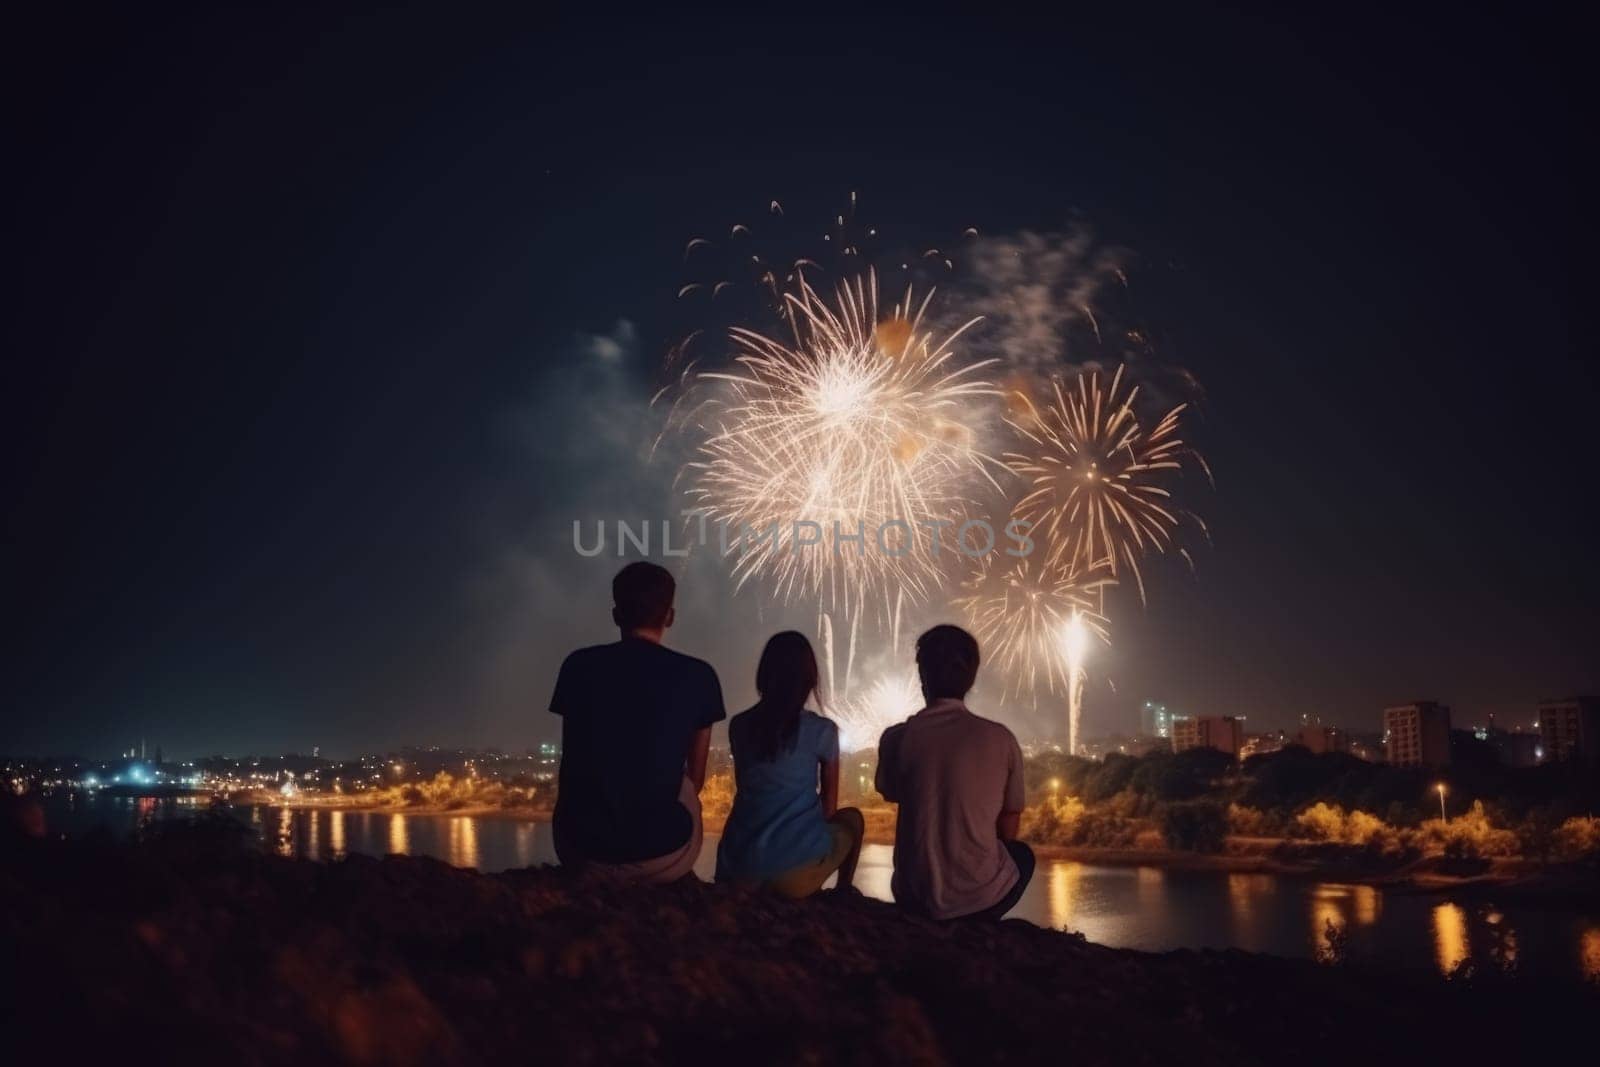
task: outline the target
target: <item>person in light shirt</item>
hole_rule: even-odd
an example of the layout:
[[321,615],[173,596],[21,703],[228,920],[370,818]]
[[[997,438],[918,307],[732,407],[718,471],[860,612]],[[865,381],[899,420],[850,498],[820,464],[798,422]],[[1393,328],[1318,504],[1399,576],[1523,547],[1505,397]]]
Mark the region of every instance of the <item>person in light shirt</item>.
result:
[[879,747],[875,787],[885,799],[898,805],[891,888],[896,902],[907,910],[937,920],[964,918],[1000,919],[1019,901],[1036,867],[1033,852],[1016,837],[1025,803],[1022,754],[1015,736],[1006,726],[974,714],[964,703],[976,680],[980,659],[977,641],[957,626],[939,625],[922,634],[916,644],[916,661],[926,706],[907,721],[884,731]]
[[864,819],[858,808],[838,808],[840,755],[838,726],[804,706],[817,695],[819,673],[814,651],[803,633],[787,631],[774,635],[765,645],[756,674],[759,702],[731,720],[729,731],[738,790],[718,848],[717,880],[760,885],[793,899],[818,891],[826,879],[837,872],[837,888],[850,888],[862,845]]

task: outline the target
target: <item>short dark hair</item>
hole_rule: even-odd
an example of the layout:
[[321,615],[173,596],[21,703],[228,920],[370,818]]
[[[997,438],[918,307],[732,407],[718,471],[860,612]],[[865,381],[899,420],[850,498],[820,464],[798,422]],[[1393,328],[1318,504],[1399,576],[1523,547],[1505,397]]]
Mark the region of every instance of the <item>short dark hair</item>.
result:
[[659,627],[665,624],[672,608],[675,594],[675,581],[670,572],[658,565],[643,561],[636,561],[625,566],[617,573],[612,582],[613,616],[617,625],[624,629]]
[[931,701],[942,698],[962,699],[973,688],[980,662],[979,647],[975,637],[955,625],[944,624],[933,627],[919,636],[916,645],[916,662],[925,697]]

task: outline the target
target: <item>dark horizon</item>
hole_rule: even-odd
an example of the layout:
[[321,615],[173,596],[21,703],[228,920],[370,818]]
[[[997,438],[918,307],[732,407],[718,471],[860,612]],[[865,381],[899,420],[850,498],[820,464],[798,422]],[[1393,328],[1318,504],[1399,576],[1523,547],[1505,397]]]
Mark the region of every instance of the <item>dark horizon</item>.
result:
[[[1290,728],[1304,712],[1355,729],[1377,729],[1383,707],[1426,695],[1451,706],[1462,722],[1531,722],[1537,701],[1599,690],[1600,573],[1586,528],[1594,374],[1574,335],[1577,195],[1570,30],[1528,13],[1315,24],[1204,13],[1141,21],[862,20],[821,33],[777,23],[593,27],[505,22],[443,25],[420,8],[369,16],[102,13],[92,23],[32,12],[14,37],[29,58],[11,74],[22,279],[8,410],[8,598],[23,633],[7,647],[13,691],[0,752],[103,752],[145,737],[170,753],[386,751],[403,743],[524,750],[558,734],[546,707],[557,663],[572,646],[609,639],[607,584],[617,558],[580,559],[569,548],[571,518],[654,515],[667,479],[639,462],[629,433],[669,345],[681,336],[684,242],[759,217],[776,197],[791,218],[824,220],[856,190],[864,218],[907,245],[944,242],[970,225],[993,237],[1084,229],[1130,256],[1129,313],[1165,362],[1198,378],[1196,437],[1216,476],[1201,498],[1212,544],[1147,568],[1148,606],[1126,597],[1089,688],[1086,734],[1129,730],[1147,698],[1191,714],[1244,714],[1253,730]],[[749,698],[760,641],[807,615],[727,593],[703,566],[682,576],[683,617],[670,641],[714,663],[732,707]],[[1017,711],[1017,732],[1042,734],[1056,718]]]

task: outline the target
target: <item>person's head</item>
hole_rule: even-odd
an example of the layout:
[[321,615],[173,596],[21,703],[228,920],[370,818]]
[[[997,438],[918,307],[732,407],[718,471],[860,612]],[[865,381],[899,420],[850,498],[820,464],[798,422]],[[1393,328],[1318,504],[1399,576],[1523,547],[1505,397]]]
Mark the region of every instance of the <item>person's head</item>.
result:
[[745,717],[749,722],[742,740],[747,740],[752,754],[760,761],[774,759],[783,751],[793,747],[797,737],[801,711],[819,686],[819,669],[812,646],[804,635],[796,631],[785,631],[774,635],[765,645],[757,667],[756,686],[760,699],[752,714]]
[[618,572],[612,582],[613,620],[623,633],[658,638],[674,621],[675,580],[665,568],[649,562],[637,561],[627,565]]
[[957,626],[944,624],[932,628],[920,635],[916,644],[916,661],[924,697],[931,702],[943,698],[964,699],[974,685],[980,661],[979,645],[973,636]]

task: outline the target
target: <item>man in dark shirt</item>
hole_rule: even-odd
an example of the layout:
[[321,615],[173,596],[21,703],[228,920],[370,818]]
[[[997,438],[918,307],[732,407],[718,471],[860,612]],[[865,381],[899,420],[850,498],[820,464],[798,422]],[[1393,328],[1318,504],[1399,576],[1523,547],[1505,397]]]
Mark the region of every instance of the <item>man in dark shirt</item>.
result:
[[629,880],[665,882],[690,874],[703,842],[698,795],[704,784],[711,726],[726,717],[719,681],[709,664],[662,647],[664,633],[674,620],[675,583],[670,573],[656,564],[637,562],[625,566],[613,579],[613,617],[622,635],[619,642],[581,649],[568,655],[560,671],[549,710],[563,718],[559,790],[553,825],[557,855],[564,865],[601,868]]

